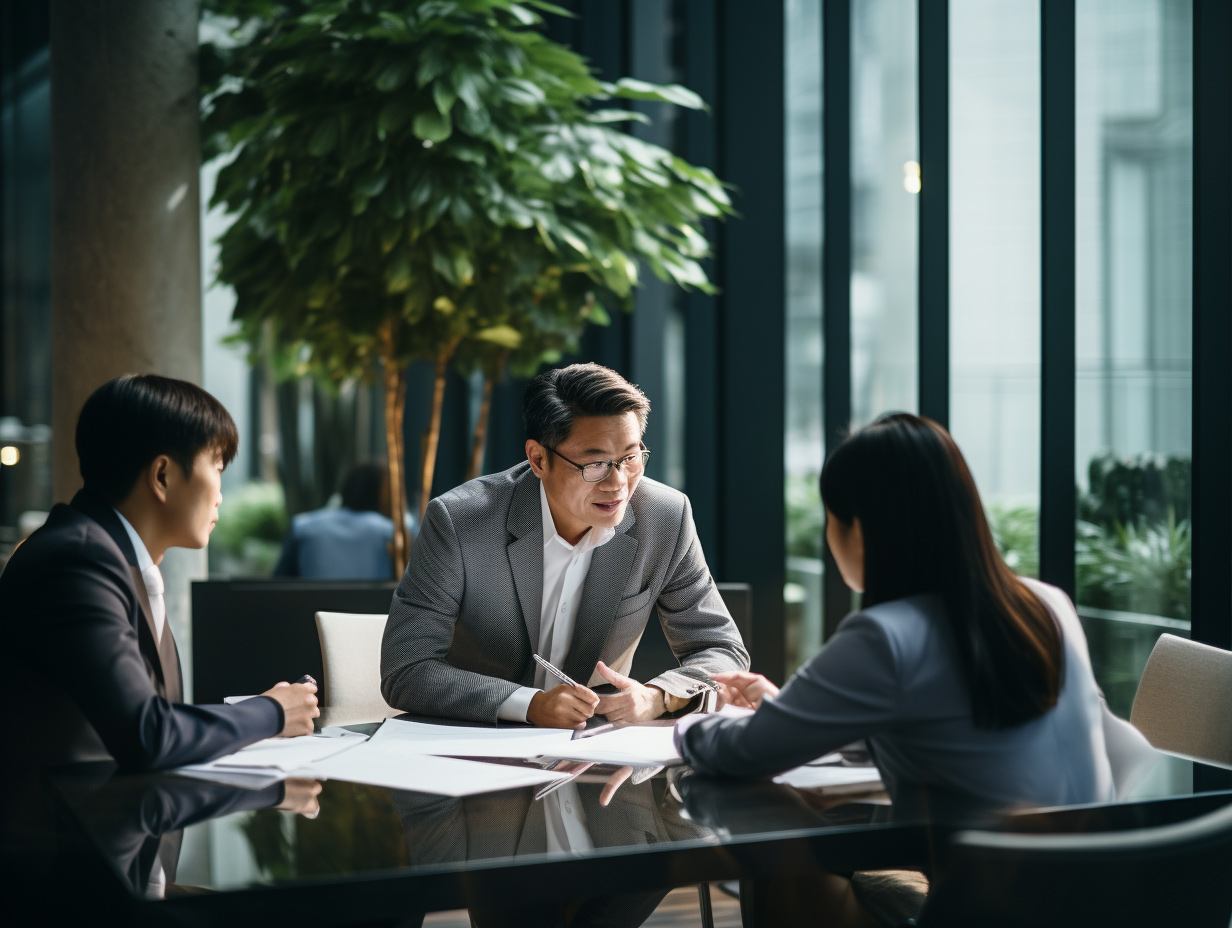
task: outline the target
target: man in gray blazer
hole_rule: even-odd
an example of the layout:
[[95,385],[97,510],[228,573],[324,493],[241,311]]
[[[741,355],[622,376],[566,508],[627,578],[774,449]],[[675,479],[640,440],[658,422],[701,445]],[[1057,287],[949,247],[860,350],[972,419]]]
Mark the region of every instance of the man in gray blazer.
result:
[[[390,706],[412,713],[493,723],[500,719],[551,727],[581,728],[596,711],[613,721],[644,721],[698,704],[706,674],[748,667],[748,654],[704,560],[686,496],[642,475],[649,454],[642,443],[650,404],[640,390],[613,371],[595,364],[579,364],[541,374],[528,386],[524,402],[527,461],[505,471],[469,482],[431,501],[403,578],[395,592],[382,646],[382,693]],[[652,610],[657,611],[667,640],[682,667],[642,684],[625,676]],[[531,655],[540,654],[580,685],[559,684]],[[616,693],[599,697],[589,687],[606,682]]]

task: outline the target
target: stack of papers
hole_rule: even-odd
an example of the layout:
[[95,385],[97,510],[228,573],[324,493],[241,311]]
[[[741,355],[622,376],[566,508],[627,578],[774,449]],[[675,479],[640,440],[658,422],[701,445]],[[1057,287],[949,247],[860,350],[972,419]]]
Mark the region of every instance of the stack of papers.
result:
[[372,742],[399,746],[407,752],[416,754],[461,757],[493,757],[517,759],[529,759],[545,756],[558,757],[557,749],[570,743],[574,731],[565,729],[512,728],[487,728],[439,725],[390,719],[385,721],[372,737]]
[[292,775],[312,776],[314,765],[323,759],[359,746],[367,740],[365,736],[338,728],[328,735],[318,734],[287,738],[272,738],[257,742],[238,751],[206,763],[190,765],[178,768],[177,772],[197,778],[252,788],[260,788]]
[[374,739],[356,749],[327,758],[314,766],[314,773],[319,777],[450,796],[459,796],[536,785],[566,778],[567,774],[536,768],[461,760],[415,752],[393,739],[378,740]]
[[665,766],[683,763],[674,745],[675,728],[671,725],[631,725],[610,731],[569,741],[554,748],[548,755],[561,759],[620,765],[641,766],[650,765]]

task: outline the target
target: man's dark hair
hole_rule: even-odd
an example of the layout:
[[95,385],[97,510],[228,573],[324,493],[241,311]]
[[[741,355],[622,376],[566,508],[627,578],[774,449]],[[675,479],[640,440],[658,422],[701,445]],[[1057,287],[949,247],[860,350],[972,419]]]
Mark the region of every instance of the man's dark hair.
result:
[[636,415],[641,435],[645,432],[650,406],[649,400],[636,385],[630,383],[613,370],[594,363],[581,363],[558,369],[548,370],[534,378],[526,388],[523,405],[523,415],[527,437],[549,448],[554,448],[569,437],[575,417],[617,416],[632,412]]
[[357,463],[349,469],[342,482],[340,490],[342,506],[357,512],[372,511],[388,516],[390,512],[390,502],[388,490],[388,468],[382,464],[374,461],[366,461]]
[[202,450],[218,449],[225,465],[234,458],[238,445],[238,431],[231,416],[217,399],[195,384],[152,374],[127,374],[103,384],[86,400],[78,419],[75,438],[80,470],[87,492],[113,506],[129,495],[143,469],[162,453],[178,463],[186,477],[191,476],[194,459]]

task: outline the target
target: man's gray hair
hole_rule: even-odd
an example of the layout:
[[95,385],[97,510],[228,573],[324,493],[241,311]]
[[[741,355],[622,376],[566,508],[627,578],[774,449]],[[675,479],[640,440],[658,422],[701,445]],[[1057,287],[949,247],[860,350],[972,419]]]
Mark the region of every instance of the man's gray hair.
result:
[[564,368],[548,370],[534,378],[526,388],[523,405],[523,415],[527,437],[549,448],[554,448],[569,437],[575,417],[619,416],[632,411],[638,420],[640,434],[644,434],[650,409],[650,402],[639,388],[611,369],[595,363],[579,363]]

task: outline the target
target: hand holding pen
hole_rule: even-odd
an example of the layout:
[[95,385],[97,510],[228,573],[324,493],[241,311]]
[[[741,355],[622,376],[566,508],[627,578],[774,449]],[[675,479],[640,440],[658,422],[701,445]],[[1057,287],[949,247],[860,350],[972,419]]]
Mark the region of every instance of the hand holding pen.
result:
[[599,700],[598,694],[579,684],[536,653],[534,658],[549,674],[563,681],[561,685],[545,692],[537,692],[532,698],[527,710],[527,721],[536,726],[552,728],[583,729],[588,719],[592,717]]

